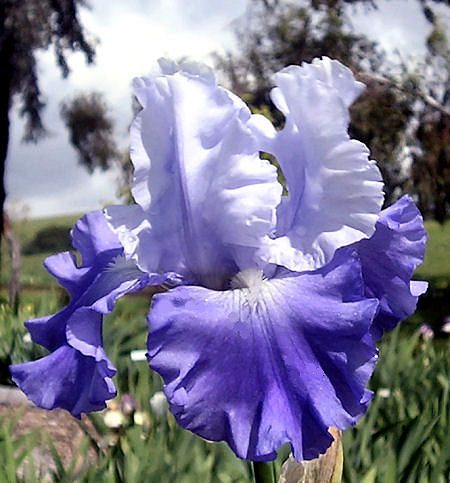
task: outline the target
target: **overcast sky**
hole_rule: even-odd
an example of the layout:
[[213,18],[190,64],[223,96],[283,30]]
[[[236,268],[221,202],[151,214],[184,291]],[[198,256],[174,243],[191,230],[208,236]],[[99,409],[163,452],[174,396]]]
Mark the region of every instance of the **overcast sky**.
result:
[[[16,102],[11,118],[11,133],[6,177],[8,196],[8,209],[14,217],[26,210],[29,216],[36,217],[89,211],[117,201],[117,172],[96,172],[92,175],[77,164],[75,151],[70,146],[67,133],[59,117],[59,105],[62,100],[83,91],[97,90],[104,93],[116,124],[116,137],[121,147],[126,148],[128,141],[128,128],[131,118],[131,92],[130,83],[133,77],[148,74],[156,64],[157,59],[162,56],[178,59],[185,56],[211,64],[210,52],[236,48],[230,23],[245,12],[247,0],[92,0],[93,10],[82,10],[81,20],[86,29],[101,40],[98,46],[95,66],[86,66],[83,55],[75,54],[70,56],[69,61],[72,71],[68,79],[62,80],[52,51],[42,53],[39,57],[39,82],[47,104],[43,119],[50,136],[37,144],[22,144],[23,122],[17,114],[19,107]],[[396,0],[379,1],[379,12],[367,14],[361,9],[353,12],[352,19],[356,30],[363,32],[377,40],[386,49],[398,48],[403,55],[421,55],[424,47],[423,41],[429,28],[417,6],[418,1]]]

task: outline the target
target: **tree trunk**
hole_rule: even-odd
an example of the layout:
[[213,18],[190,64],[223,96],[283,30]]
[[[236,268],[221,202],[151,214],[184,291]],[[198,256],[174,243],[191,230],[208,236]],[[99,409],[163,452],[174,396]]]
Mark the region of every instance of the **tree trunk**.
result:
[[[12,78],[13,74],[11,69],[10,60],[13,50],[11,45],[13,41],[10,37],[4,38],[0,38],[0,211],[0,242],[4,234],[4,208],[6,196],[5,182],[6,162],[9,140],[9,130],[10,126],[9,117],[9,112],[12,102]],[[1,271],[1,252],[0,254],[0,273]],[[3,17],[0,21],[5,22]],[[2,28],[1,34],[5,30]],[[5,14],[1,10],[0,13]]]
[[15,315],[18,315],[20,292],[20,284],[21,262],[21,253],[20,244],[15,235],[9,222],[8,218],[5,213],[4,220],[4,237],[8,244],[9,248],[11,262],[9,286],[9,303]]
[[4,52],[0,52],[0,203],[1,215],[0,224],[0,238],[4,232],[3,214],[4,212],[4,205],[6,197],[5,182],[6,162],[9,140],[9,129],[10,125],[9,120],[9,111],[11,104],[11,74],[6,67],[9,65],[4,63],[5,59]]

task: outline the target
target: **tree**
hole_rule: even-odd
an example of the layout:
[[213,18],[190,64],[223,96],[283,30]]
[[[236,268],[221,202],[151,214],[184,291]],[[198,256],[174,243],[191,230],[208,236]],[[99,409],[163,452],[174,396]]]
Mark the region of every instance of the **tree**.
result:
[[92,92],[85,94],[80,94],[70,100],[64,101],[61,106],[61,114],[70,134],[70,141],[77,151],[80,164],[87,168],[91,174],[96,167],[103,169],[111,167],[113,161],[120,157],[113,136],[113,130],[114,124],[112,119],[108,114],[108,107],[102,94],[97,92]]
[[[111,109],[107,104],[103,95],[99,92],[81,93],[71,99],[65,100],[61,105],[61,115],[69,132],[71,143],[78,153],[78,162],[91,173],[97,168],[105,170],[114,166],[119,168],[120,174],[118,181],[118,190],[121,195],[130,202],[132,201],[130,187],[133,175],[133,169],[129,153],[123,153],[118,148],[114,136],[114,121],[110,115]],[[133,98],[133,110],[136,115],[139,107],[137,103]]]
[[[373,158],[377,159],[385,181],[386,203],[391,204],[397,196],[406,190],[418,196],[420,202],[426,199],[435,207],[437,199],[444,198],[445,183],[433,183],[436,171],[442,170],[445,165],[448,173],[448,147],[440,151],[441,161],[437,163],[433,161],[435,157],[427,147],[426,136],[420,136],[420,130],[412,129],[413,122],[422,117],[421,112],[438,112],[437,118],[447,119],[443,124],[448,125],[448,97],[437,95],[437,89],[430,89],[429,79],[424,79],[420,72],[411,72],[400,62],[394,67],[401,73],[398,79],[385,74],[393,69],[392,63],[376,44],[363,35],[354,34],[348,13],[350,4],[363,4],[369,15],[377,9],[376,0],[255,0],[236,31],[240,47],[239,53],[216,57],[218,66],[224,71],[231,88],[248,100],[254,112],[261,112],[269,116],[278,127],[284,122],[283,117],[272,105],[269,96],[271,74],[290,64],[298,64],[325,55],[336,59],[348,66],[369,86],[352,108],[350,130],[351,135],[367,144],[371,150]],[[419,196],[421,188],[410,176],[410,172],[405,167],[404,152],[407,145],[414,146],[421,145],[423,151],[428,154],[422,160],[423,165],[434,168],[428,171],[428,191],[436,190],[436,196]],[[448,51],[444,29],[437,29],[438,19],[430,7],[430,2],[418,0],[422,6],[425,17],[435,25],[434,40],[427,43],[434,46],[430,53],[435,63],[438,56],[443,59]],[[432,207],[420,205],[425,213],[434,212]],[[441,205],[440,211],[448,212],[448,197],[445,207]],[[432,128],[449,133],[437,124]],[[439,139],[443,139],[441,134],[435,134]],[[443,80],[436,82],[442,87]]]
[[[70,73],[66,58],[67,51],[80,51],[84,53],[88,63],[93,63],[95,52],[92,41],[88,41],[78,18],[79,7],[86,6],[85,0],[1,0],[0,5],[0,207],[3,215],[5,196],[4,177],[9,137],[9,113],[16,95],[21,102],[20,114],[26,118],[25,140],[35,142],[46,133],[42,122],[41,113],[45,105],[38,82],[36,54],[38,50],[47,49],[53,45],[58,65],[64,78]],[[0,223],[0,238],[3,232],[3,223]]]
[[421,93],[425,93],[428,97],[439,100],[441,106],[447,107],[447,111],[426,103],[422,103],[418,112],[418,125],[415,131],[415,136],[421,148],[419,152],[414,154],[414,162],[412,166],[411,186],[418,192],[418,202],[422,212],[442,222],[447,218],[450,211],[450,87],[448,80],[448,74],[450,70],[450,50],[446,33],[446,26],[427,4],[422,0],[424,16],[432,26],[430,33],[427,39],[427,52],[425,63],[427,67],[420,88]]

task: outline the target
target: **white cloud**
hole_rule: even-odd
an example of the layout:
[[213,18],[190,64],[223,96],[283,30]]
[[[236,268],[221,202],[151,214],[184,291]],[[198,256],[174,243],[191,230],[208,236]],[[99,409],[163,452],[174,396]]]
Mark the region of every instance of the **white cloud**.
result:
[[[49,192],[43,196],[39,194],[30,196],[27,200],[26,206],[31,209],[30,215],[37,214],[40,216],[55,216],[63,213],[66,214],[74,213],[81,214],[114,203],[116,200],[115,194],[117,185],[117,175],[112,171],[105,173],[96,170],[92,175],[78,183],[72,185],[66,189],[54,192]],[[89,197],[85,197],[85,193],[90,193]]]
[[403,56],[414,55],[423,55],[425,48],[424,40],[426,33],[430,30],[430,26],[425,19],[421,11],[420,5],[418,1],[408,2],[404,0],[376,0],[377,10],[368,12],[364,6],[350,7],[348,12],[354,12],[350,16],[356,30],[368,36],[379,43],[380,47],[390,53],[397,49]]

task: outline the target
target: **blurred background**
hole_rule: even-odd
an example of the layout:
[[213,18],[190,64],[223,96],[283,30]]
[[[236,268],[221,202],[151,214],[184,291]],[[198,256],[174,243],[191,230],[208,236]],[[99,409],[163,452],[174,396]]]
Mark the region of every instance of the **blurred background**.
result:
[[[51,253],[71,249],[69,231],[75,220],[85,212],[130,199],[129,184],[133,176],[128,153],[128,129],[137,107],[131,92],[131,80],[154,70],[160,57],[204,62],[213,67],[221,84],[244,98],[254,112],[265,114],[280,128],[284,119],[270,102],[271,74],[290,64],[297,64],[325,55],[345,63],[368,87],[351,108],[350,135],[368,145],[383,174],[387,206],[407,192],[415,199],[425,219],[429,237],[426,260],[414,277],[430,281],[430,288],[420,301],[417,313],[380,348],[388,354],[372,381],[373,391],[385,390],[362,427],[347,432],[346,481],[448,481],[450,445],[448,426],[450,299],[450,130],[449,45],[450,5],[445,0],[130,0],[0,0],[0,204],[3,208],[0,285],[0,383],[10,384],[7,364],[29,360],[42,352],[32,344],[23,345],[23,320],[56,311],[67,299],[41,265]],[[162,386],[147,370],[130,363],[129,351],[144,348],[149,294],[126,299],[111,322],[106,337],[118,359],[120,394],[131,393],[146,408],[151,394]],[[188,470],[189,478],[168,470],[169,463],[158,462],[160,474],[191,481],[246,481],[246,466],[235,468],[221,448],[216,454],[209,446],[197,446],[198,459],[212,457],[212,464]],[[182,458],[182,449],[164,440],[175,458]],[[118,329],[123,318],[133,321],[124,329]],[[163,423],[155,418],[154,428]],[[364,456],[356,449],[365,447]],[[134,424],[125,427],[124,436]]]

